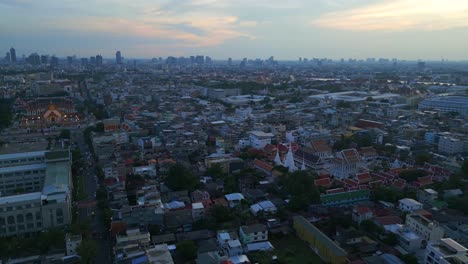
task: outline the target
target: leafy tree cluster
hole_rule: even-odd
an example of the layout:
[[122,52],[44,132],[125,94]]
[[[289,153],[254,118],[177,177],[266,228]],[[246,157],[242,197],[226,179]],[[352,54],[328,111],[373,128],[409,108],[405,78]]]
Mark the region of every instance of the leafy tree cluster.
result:
[[2,257],[6,258],[15,257],[23,257],[26,255],[33,255],[44,254],[51,251],[55,249],[63,249],[65,245],[64,242],[64,232],[60,230],[56,229],[52,229],[47,231],[41,232],[35,236],[26,238],[13,237],[7,238],[0,238],[0,261]]
[[409,182],[412,182],[417,180],[417,178],[422,177],[427,175],[427,173],[425,171],[421,170],[404,170],[399,173],[399,177]]
[[190,240],[185,240],[187,241],[183,241],[176,244],[176,249],[182,256],[186,261],[190,261],[195,259],[197,255],[197,247],[194,241]]
[[77,248],[77,253],[81,258],[81,263],[85,264],[89,264],[94,263],[94,259],[97,254],[98,250],[98,245],[96,241],[91,239],[84,239],[81,243]]
[[12,121],[13,115],[11,108],[12,104],[12,100],[6,99],[0,99],[0,130],[6,128],[10,125]]
[[166,182],[167,186],[172,190],[176,191],[185,190],[191,191],[195,190],[198,185],[198,180],[196,176],[188,169],[184,165],[177,163],[170,168],[168,174]]
[[373,200],[377,201],[381,201],[380,200],[389,202],[394,203],[404,198],[411,198],[416,199],[416,195],[415,191],[408,190],[402,191],[397,189],[393,187],[380,187],[374,192],[373,193]]
[[318,203],[320,200],[320,195],[318,190],[314,184],[314,176],[305,171],[297,171],[287,175],[285,175],[280,178],[280,183],[291,196],[289,204],[291,210],[295,211],[307,209],[310,204],[314,203]]

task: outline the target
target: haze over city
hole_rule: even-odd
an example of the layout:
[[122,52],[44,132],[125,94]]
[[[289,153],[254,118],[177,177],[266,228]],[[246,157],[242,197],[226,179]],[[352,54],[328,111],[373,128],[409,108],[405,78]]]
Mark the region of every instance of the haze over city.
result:
[[0,49],[5,50],[13,46],[22,54],[36,52],[44,54],[88,56],[100,53],[106,57],[114,56],[115,50],[122,50],[128,58],[150,58],[156,56],[186,56],[192,54],[206,54],[218,59],[251,57],[266,58],[272,55],[281,60],[295,60],[299,57],[356,58],[376,57],[418,60],[438,60],[442,59],[457,60],[468,59],[465,48],[468,41],[468,0],[440,0],[390,0],[292,0],[288,1],[268,0],[251,1],[247,0],[194,0],[128,1],[124,0],[70,1],[0,0]]

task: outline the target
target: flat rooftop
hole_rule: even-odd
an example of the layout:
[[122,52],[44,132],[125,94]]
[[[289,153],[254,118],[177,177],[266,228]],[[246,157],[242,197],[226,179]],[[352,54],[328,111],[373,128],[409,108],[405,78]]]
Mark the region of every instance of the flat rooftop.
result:
[[15,195],[10,196],[0,197],[0,205],[4,205],[8,204],[17,203],[23,202],[36,200],[40,200],[41,198],[42,193],[40,192],[32,192],[34,193],[30,193]]
[[[0,155],[11,154],[24,154],[28,152],[43,152],[47,149],[48,143],[48,142],[44,140],[44,141],[35,142],[31,143],[7,143],[0,147]],[[4,157],[0,157],[1,160]],[[14,136],[13,134],[12,137]],[[17,153],[20,152],[22,153]]]

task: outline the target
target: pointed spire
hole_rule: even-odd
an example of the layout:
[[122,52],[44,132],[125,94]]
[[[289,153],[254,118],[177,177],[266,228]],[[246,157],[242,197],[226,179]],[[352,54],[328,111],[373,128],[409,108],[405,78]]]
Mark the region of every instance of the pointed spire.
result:
[[293,172],[297,170],[297,167],[295,166],[291,143],[289,143],[289,147],[288,152],[285,159],[284,164],[285,167],[287,167],[289,172]]
[[283,162],[282,162],[279,154],[279,150],[277,147],[277,150],[276,155],[274,160],[275,164],[279,166],[283,166]]

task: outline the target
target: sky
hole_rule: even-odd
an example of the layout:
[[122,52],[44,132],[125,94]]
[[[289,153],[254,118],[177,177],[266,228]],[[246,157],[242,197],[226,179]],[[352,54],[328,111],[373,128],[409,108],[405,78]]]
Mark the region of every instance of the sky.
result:
[[175,56],[208,55],[215,59],[264,58],[273,57],[283,60],[296,60],[300,57],[311,58],[387,58],[437,60],[443,59],[458,60],[468,60],[468,0],[0,0],[0,55],[2,50],[6,53],[11,46],[15,47],[19,56],[33,52],[61,56],[73,55],[84,57],[99,54],[111,59],[119,49],[126,58],[145,58]]

